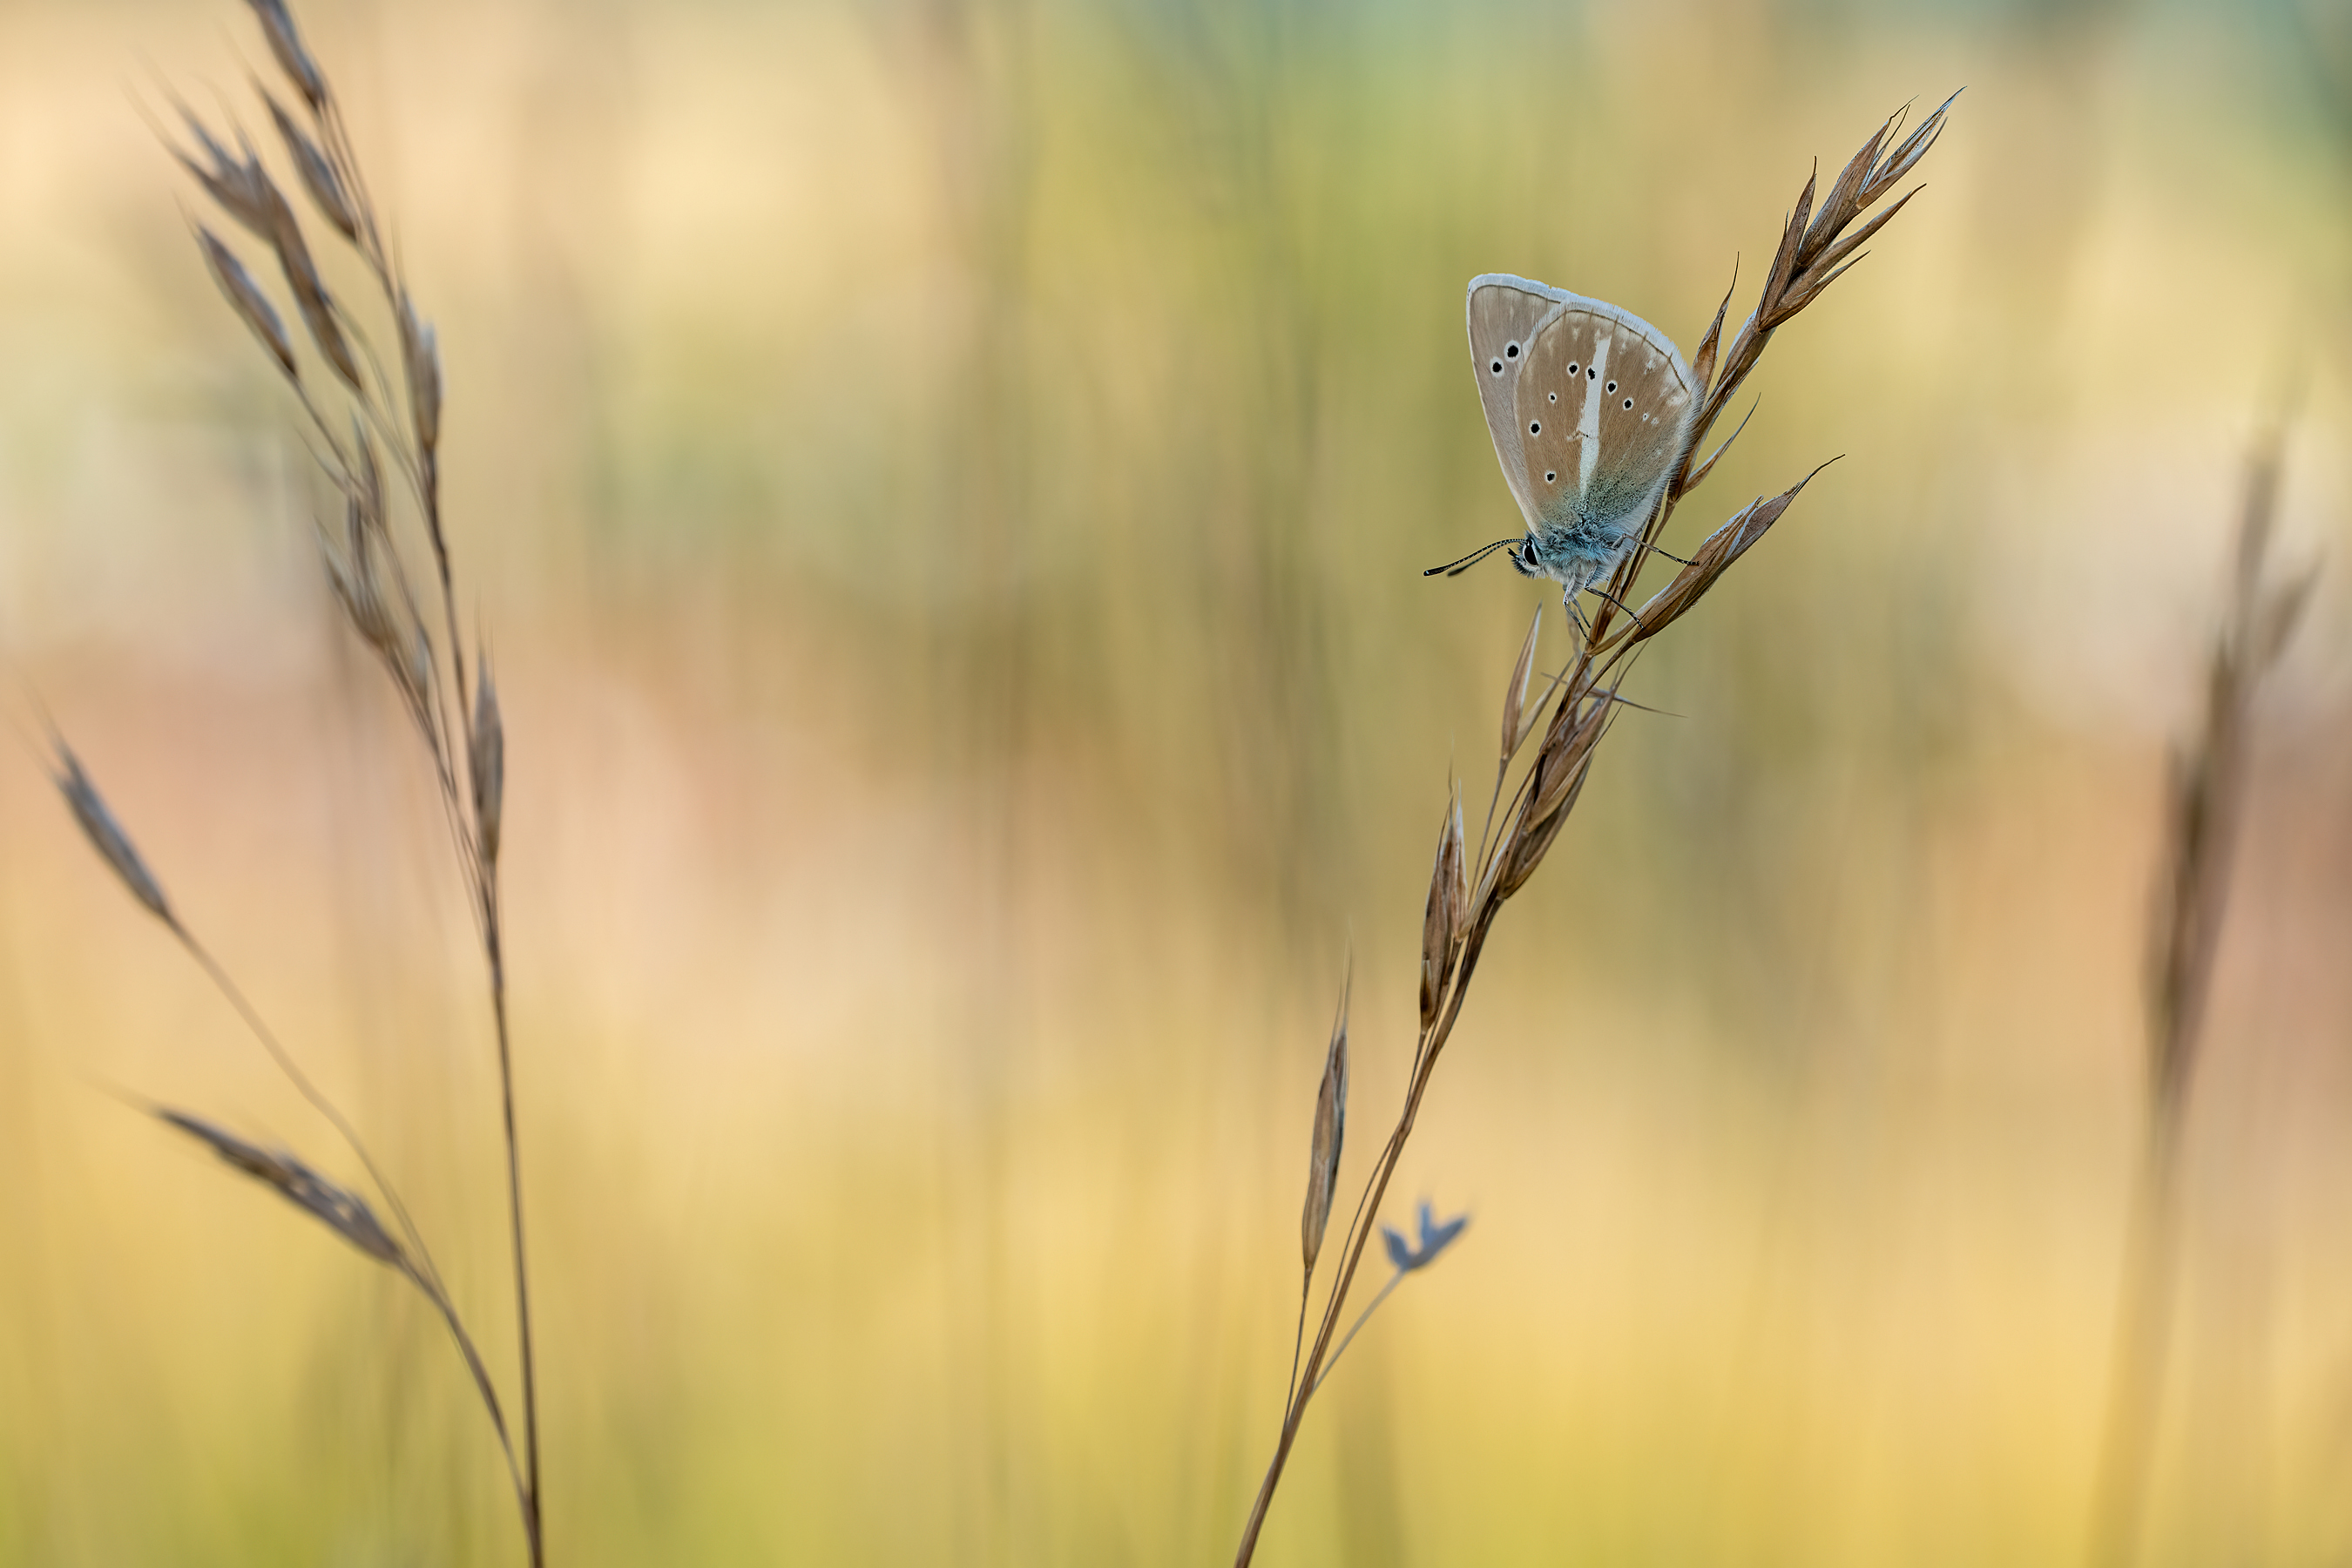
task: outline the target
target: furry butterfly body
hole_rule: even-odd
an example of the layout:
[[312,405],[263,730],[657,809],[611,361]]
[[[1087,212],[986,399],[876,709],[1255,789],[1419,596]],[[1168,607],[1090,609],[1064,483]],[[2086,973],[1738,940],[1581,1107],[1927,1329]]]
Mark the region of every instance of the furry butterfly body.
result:
[[1673,342],[1659,330],[1616,307],[1516,276],[1491,273],[1471,280],[1465,303],[1468,336],[1482,403],[1499,461],[1527,524],[1525,538],[1504,544],[1517,571],[1559,582],[1572,610],[1575,595],[1605,582],[1636,543],[1686,450],[1696,400],[1695,378]]

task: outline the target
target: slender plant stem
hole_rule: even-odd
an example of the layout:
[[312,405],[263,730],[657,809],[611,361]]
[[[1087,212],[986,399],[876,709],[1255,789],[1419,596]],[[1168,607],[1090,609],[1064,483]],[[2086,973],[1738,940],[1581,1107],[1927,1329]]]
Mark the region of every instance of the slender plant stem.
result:
[[1312,1273],[1309,1269],[1303,1272],[1301,1296],[1297,1324],[1294,1334],[1294,1359],[1286,1391],[1286,1419],[1287,1415],[1288,1402],[1295,1393],[1299,1358],[1304,1345],[1304,1324],[1311,1291]]
[[1286,1415],[1277,1447],[1253,1504],[1235,1558],[1235,1568],[1249,1568],[1268,1509],[1332,1345],[1334,1335],[1381,1202],[1414,1123],[1435,1062],[1458,1015],[1496,905],[1490,902],[1475,918],[1446,1005],[1417,1049],[1416,1065],[1397,1124],[1383,1145],[1367,1184],[1367,1192],[1342,1245],[1342,1262]]
[[543,1568],[544,1555],[534,1348],[526,1259],[525,1233],[503,955],[494,874],[486,874],[483,886],[486,952],[488,963],[499,1053],[516,1296],[527,1486],[523,1504],[531,1568]]
[[2179,1172],[2185,1097],[2166,1096],[2154,1106],[2135,1185],[2122,1273],[2107,1416],[2096,1482],[2087,1563],[2091,1568],[2126,1568],[2137,1560],[2146,1506],[2147,1484],[2163,1400],[2176,1289],[2179,1224]]
[[533,1490],[520,1469],[497,1389],[453,1301],[422,1235],[398,1193],[382,1171],[348,1120],[299,1066],[216,958],[175,918],[168,923],[173,934],[226,999],[278,1068],[310,1106],[332,1125],[358,1159],[393,1211],[415,1256],[414,1261],[404,1258],[395,1267],[425,1295],[445,1323],[482,1397],[527,1522],[537,1534],[531,1500]]
[[496,1388],[476,1346],[451,1302],[436,1282],[429,1282],[412,1270],[408,1275],[441,1314],[483,1398],[516,1492],[519,1505],[529,1517],[529,1495],[524,1478],[519,1467]]
[[1370,1317],[1405,1278],[1405,1271],[1398,1268],[1358,1316],[1331,1353],[1317,1380],[1318,1385],[1328,1377],[1359,1332]]
[[441,1290],[441,1277],[420,1232],[398,1192],[383,1173],[350,1121],[294,1060],[240,988],[205,946],[174,917],[167,921],[170,930],[226,1000],[302,1098],[331,1124],[357,1158],[391,1208],[408,1244],[415,1249],[425,1279],[434,1291]]

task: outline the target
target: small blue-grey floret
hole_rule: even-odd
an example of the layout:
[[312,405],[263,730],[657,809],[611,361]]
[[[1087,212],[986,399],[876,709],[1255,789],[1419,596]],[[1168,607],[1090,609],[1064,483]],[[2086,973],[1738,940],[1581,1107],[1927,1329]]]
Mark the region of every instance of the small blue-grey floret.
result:
[[1431,1205],[1425,1201],[1419,1205],[1418,1217],[1420,1237],[1418,1247],[1409,1244],[1403,1234],[1385,1226],[1381,1228],[1390,1259],[1400,1272],[1412,1272],[1425,1267],[1457,1238],[1471,1218],[1467,1212],[1441,1223],[1434,1220]]

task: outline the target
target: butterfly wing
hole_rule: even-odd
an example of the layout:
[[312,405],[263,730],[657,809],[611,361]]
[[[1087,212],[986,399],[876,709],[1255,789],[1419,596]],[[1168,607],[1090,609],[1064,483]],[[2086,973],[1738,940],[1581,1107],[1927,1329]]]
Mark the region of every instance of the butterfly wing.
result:
[[1537,329],[1514,386],[1513,434],[1519,439],[1522,468],[1514,485],[1531,518],[1554,527],[1583,523],[1622,532],[1638,531],[1683,451],[1695,405],[1693,376],[1671,341],[1646,322],[1603,302],[1571,296]]
[[1525,426],[1517,413],[1517,389],[1534,339],[1544,320],[1576,297],[1563,290],[1512,275],[1492,274],[1475,278],[1468,286],[1466,311],[1469,342],[1484,410],[1500,464],[1530,528],[1539,521],[1541,492],[1527,485],[1528,469],[1519,433]]

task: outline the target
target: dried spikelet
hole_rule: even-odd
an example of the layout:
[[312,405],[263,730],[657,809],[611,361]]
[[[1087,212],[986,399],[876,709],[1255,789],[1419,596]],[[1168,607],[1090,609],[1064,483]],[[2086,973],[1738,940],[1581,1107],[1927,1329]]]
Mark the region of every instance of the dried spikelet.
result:
[[380,594],[366,559],[367,545],[356,522],[357,503],[347,501],[347,511],[354,521],[348,531],[349,544],[343,552],[322,551],[331,587],[356,633],[373,647],[378,647],[378,625],[383,620]]
[[1519,752],[1519,743],[1527,731],[1519,722],[1519,715],[1527,711],[1527,686],[1536,676],[1536,639],[1543,629],[1543,606],[1538,605],[1534,621],[1527,622],[1527,641],[1519,645],[1519,662],[1510,668],[1510,680],[1503,689],[1503,761],[1507,763]]
[[430,323],[421,321],[404,288],[399,300],[399,321],[413,425],[420,451],[429,461],[437,446],[442,395],[442,384],[435,330]]
[[2306,603],[2316,575],[2309,571],[2273,588],[2263,584],[2279,484],[2283,436],[2274,432],[2251,464],[2237,539],[2234,583],[2226,618],[2210,655],[2200,731],[2191,746],[2172,751],[2168,805],[2169,865],[2158,885],[2158,900],[2152,926],[2151,1080],[2160,1105],[2183,1093],[2196,1057],[2202,1013],[2227,898],[2234,845],[2242,819],[2256,689],[2280,656]]
[[[1957,91],[1916,128],[1894,152],[1882,161],[1864,182],[1859,201],[1861,207],[1872,205],[1926,155],[1943,128],[1948,109],[1960,94]],[[1888,121],[1889,131],[1900,122],[1901,111]]]
[[1706,458],[1694,468],[1686,468],[1681,489],[1685,492],[1696,488],[1707,476],[1717,462],[1745,430],[1760,404],[1752,405],[1748,416],[1744,416],[1739,426]]
[[1525,830],[1511,840],[1495,879],[1495,897],[1499,900],[1510,899],[1529,880],[1566,823],[1589,773],[1591,756],[1589,750],[1564,773],[1559,805],[1548,816],[1534,818],[1531,806]]
[[205,1143],[226,1163],[266,1184],[326,1225],[364,1254],[404,1273],[411,1272],[406,1256],[362,1196],[329,1180],[290,1153],[268,1150],[240,1139],[191,1114],[160,1108],[154,1113],[161,1120]]
[[1311,1275],[1328,1226],[1344,1140],[1349,1071],[1348,1005],[1351,982],[1345,982],[1317,1099],[1310,1152],[1310,1172],[1302,1215],[1302,1256],[1305,1269]]
[[314,111],[323,106],[327,96],[326,79],[301,43],[299,33],[283,0],[249,0],[278,63]]
[[331,223],[346,239],[357,241],[358,218],[332,163],[273,96],[263,90],[262,95],[281,137],[313,202]]
[[320,275],[292,209],[272,184],[268,189],[273,223],[270,237],[299,311],[322,355],[353,391],[361,391],[360,372],[336,315],[333,302]]
[[1451,980],[1467,916],[1468,901],[1466,852],[1459,783],[1453,788],[1432,875],[1425,914],[1422,969],[1421,1024],[1424,1031],[1433,1023],[1447,984]]
[[1570,815],[1590,772],[1595,750],[1616,707],[1612,689],[1591,694],[1563,710],[1547,734],[1523,807],[1512,823],[1496,877],[1495,890],[1497,900],[1508,900],[1532,877]]
[[1456,942],[1466,932],[1471,899],[1468,865],[1460,787],[1458,782],[1454,792],[1451,829],[1446,853],[1451,873],[1446,881],[1446,922]]
[[499,848],[503,784],[503,735],[502,721],[489,661],[485,658],[479,668],[472,730],[471,753],[472,786],[481,855],[485,865],[495,864]]
[[2274,591],[2263,608],[2255,629],[2256,645],[2254,654],[2259,667],[2266,668],[2276,662],[2308,605],[2319,574],[2315,567],[2290,583]]
[[53,739],[57,769],[51,776],[86,837],[142,905],[168,925],[177,929],[177,923],[160,886],[89,778],[78,758],[60,738]]
[[1600,737],[1612,706],[1613,692],[1591,694],[1570,710],[1566,721],[1547,736],[1545,747],[1539,755],[1529,795],[1528,824],[1538,824],[1559,813],[1567,801],[1577,776]]
[[354,422],[352,468],[345,477],[346,528],[342,550],[322,549],[331,585],[358,635],[379,657],[417,721],[431,727],[432,650],[386,530],[382,473],[371,438]]
[[1691,362],[1694,384],[1702,396],[1706,390],[1718,355],[1721,331],[1732,296],[1737,288],[1737,269],[1735,266],[1733,279]]
[[286,376],[299,384],[299,374],[293,350],[278,315],[237,258],[208,230],[197,225],[196,233],[210,272],[235,310],[268,348]]
[[357,633],[372,647],[390,659],[398,654],[401,637],[398,623],[384,593],[380,559],[391,550],[385,536],[381,471],[371,438],[354,422],[352,463],[345,478],[346,525],[343,553],[340,559],[330,550],[326,560],[333,587]]
[[1522,721],[1534,667],[1542,617],[1540,605],[1531,624],[1507,687],[1502,715],[1499,755],[1505,765],[1515,756],[1526,732]]
[[435,657],[432,642],[421,618],[411,611],[402,677],[413,708],[429,733],[436,730],[432,718],[431,699]]
[[1420,1024],[1424,1030],[1434,1021],[1448,975],[1454,937],[1453,907],[1448,889],[1455,875],[1448,864],[1454,847],[1454,814],[1450,801],[1448,811],[1441,825],[1441,838],[1435,853],[1426,898],[1421,968]]
[[1640,607],[1639,620],[1622,630],[1603,647],[1612,647],[1623,641],[1641,641],[1654,637],[1685,613],[1714,585],[1736,561],[1762,538],[1822,468],[1817,468],[1779,496],[1758,499],[1709,535],[1677,574]]
[[[232,155],[188,105],[175,98],[173,101],[184,123],[210,161],[215,173],[222,175],[243,173],[243,162]],[[174,149],[174,155],[201,180],[207,177],[204,170],[196,167],[187,156]]]
[[[1881,154],[1885,142],[1900,123],[1900,115],[1889,119],[1850,160],[1815,209],[1817,176],[1808,181],[1786,223],[1755,308],[1742,326],[1693,423],[1691,440],[1696,448],[1755,364],[1770,335],[1819,297],[1860,258],[1859,248],[1917,193],[1909,193],[1850,235],[1843,231],[1922,159],[1940,133],[1956,94],[1930,114],[1895,150]],[[1676,493],[1688,492],[1705,473],[1684,478]]]
[[[1783,234],[1768,273],[1761,297],[1767,301],[1777,301],[1790,285],[1801,264],[1800,257],[1818,182],[1817,166],[1784,223]],[[1771,307],[1768,303],[1759,313],[1769,317]]]
[[175,148],[173,154],[224,212],[259,238],[269,239],[274,220],[267,194],[267,175],[248,147],[241,156],[230,153],[184,104],[181,109],[182,117],[212,164],[208,170]]

